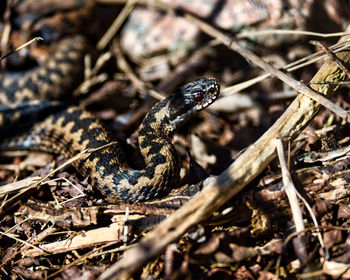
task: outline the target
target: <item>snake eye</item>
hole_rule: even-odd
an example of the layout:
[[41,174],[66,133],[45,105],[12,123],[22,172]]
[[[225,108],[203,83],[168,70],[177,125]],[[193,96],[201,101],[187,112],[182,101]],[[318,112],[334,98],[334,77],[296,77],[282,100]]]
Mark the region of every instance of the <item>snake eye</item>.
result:
[[198,102],[202,100],[203,98],[203,96],[201,92],[198,92],[194,94],[194,100]]
[[208,91],[210,95],[214,95],[215,91],[216,90],[212,87],[208,89]]

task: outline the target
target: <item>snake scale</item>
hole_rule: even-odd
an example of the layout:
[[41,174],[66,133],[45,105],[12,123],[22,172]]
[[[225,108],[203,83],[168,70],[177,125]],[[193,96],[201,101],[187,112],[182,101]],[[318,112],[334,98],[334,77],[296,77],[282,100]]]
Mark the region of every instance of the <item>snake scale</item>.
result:
[[[80,107],[63,105],[57,107],[55,101],[49,101],[60,98],[61,94],[71,91],[76,85],[77,76],[81,75],[82,58],[84,51],[84,39],[79,36],[74,36],[61,41],[45,64],[18,76],[6,72],[0,73],[0,130],[13,131],[12,127],[17,123],[26,123],[24,131],[14,137],[3,140],[2,147],[13,149],[38,150],[61,154],[69,158],[88,148],[95,149],[111,142],[110,137],[104,127],[93,114]],[[145,162],[145,167],[141,170],[133,170],[127,164],[123,153],[118,143],[96,151],[92,153],[86,158],[76,160],[73,165],[83,177],[89,176],[92,185],[97,187],[104,195],[111,199],[120,199],[132,202],[150,200],[168,192],[178,181],[180,163],[174,147],[171,143],[171,139],[175,131],[189,118],[212,103],[217,97],[219,93],[219,84],[214,78],[200,78],[181,87],[153,107],[146,116],[139,127],[138,141],[140,150]],[[46,111],[41,120],[39,114],[31,115],[36,112]],[[35,119],[34,125],[27,119]]]

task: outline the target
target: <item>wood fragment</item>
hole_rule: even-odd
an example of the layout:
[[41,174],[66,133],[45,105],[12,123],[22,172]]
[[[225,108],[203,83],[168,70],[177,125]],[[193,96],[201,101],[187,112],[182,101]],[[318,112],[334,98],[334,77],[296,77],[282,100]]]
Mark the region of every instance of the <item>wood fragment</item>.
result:
[[30,177],[11,183],[0,187],[0,197],[2,197],[5,195],[11,194],[11,193],[20,191],[20,190],[28,188],[34,184],[37,184],[40,180],[41,178],[37,176],[33,177]]
[[121,226],[119,223],[113,223],[107,227],[102,227],[95,229],[83,232],[82,231],[72,237],[64,240],[46,244],[40,245],[38,249],[33,249],[27,250],[22,253],[23,257],[34,257],[44,255],[43,250],[48,253],[54,254],[61,253],[78,249],[86,248],[108,243],[111,244],[121,242],[121,234],[120,230]]

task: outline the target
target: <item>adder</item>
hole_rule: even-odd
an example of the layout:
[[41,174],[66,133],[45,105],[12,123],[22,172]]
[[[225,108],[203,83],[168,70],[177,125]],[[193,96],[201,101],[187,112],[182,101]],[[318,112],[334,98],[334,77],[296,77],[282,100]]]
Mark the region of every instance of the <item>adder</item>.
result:
[[[0,131],[3,136],[1,148],[12,149],[37,150],[63,154],[67,159],[89,148],[97,148],[112,142],[109,134],[97,118],[91,113],[82,108],[50,100],[59,98],[61,94],[71,91],[77,75],[81,74],[81,63],[85,43],[83,37],[74,36],[61,41],[45,64],[19,76],[14,76],[9,72],[0,73]],[[175,132],[182,124],[196,113],[211,104],[219,96],[219,84],[214,78],[201,78],[179,88],[152,108],[145,117],[140,126],[138,140],[140,151],[144,158],[145,166],[142,170],[134,170],[129,167],[119,144],[112,145],[94,152],[87,157],[74,161],[73,165],[82,176],[89,176],[91,184],[96,187],[109,198],[126,200],[131,202],[142,201],[147,201],[165,194],[176,184],[179,174],[180,163],[174,147],[171,143],[171,139]],[[22,130],[20,135],[14,128]]]

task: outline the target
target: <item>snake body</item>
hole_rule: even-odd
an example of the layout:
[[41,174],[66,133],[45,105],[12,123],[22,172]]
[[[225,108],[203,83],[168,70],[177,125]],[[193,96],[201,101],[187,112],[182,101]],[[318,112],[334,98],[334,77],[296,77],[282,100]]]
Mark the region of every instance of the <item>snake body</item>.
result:
[[[19,135],[4,141],[3,147],[14,149],[20,149],[39,150],[62,154],[68,159],[86,149],[94,149],[109,144],[112,140],[103,126],[93,114],[79,107],[62,105],[58,106],[48,99],[57,99],[62,94],[70,90],[81,70],[78,66],[82,58],[82,51],[84,47],[84,40],[80,37],[74,37],[62,41],[58,46],[48,61],[37,69],[24,74],[20,77],[13,77],[7,73],[0,74],[0,128],[7,129],[20,120],[24,113],[31,114],[36,105],[39,111],[49,111],[52,105],[52,111],[39,118]],[[140,126],[138,141],[141,153],[145,162],[145,168],[141,170],[131,169],[127,164],[123,153],[118,143],[97,150],[86,157],[77,160],[72,163],[82,176],[89,176],[92,184],[109,198],[126,200],[132,202],[150,200],[165,193],[176,184],[179,174],[179,160],[174,147],[171,143],[171,139],[175,131],[189,118],[212,103],[217,98],[219,91],[219,85],[215,79],[209,78],[200,78],[181,87],[153,107],[146,116]],[[29,101],[35,99],[40,99],[40,101]],[[15,109],[22,106],[22,110]]]

